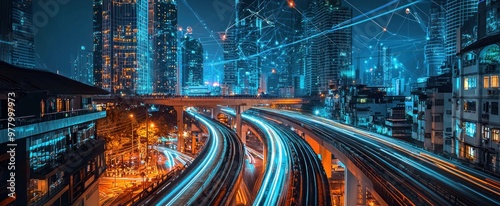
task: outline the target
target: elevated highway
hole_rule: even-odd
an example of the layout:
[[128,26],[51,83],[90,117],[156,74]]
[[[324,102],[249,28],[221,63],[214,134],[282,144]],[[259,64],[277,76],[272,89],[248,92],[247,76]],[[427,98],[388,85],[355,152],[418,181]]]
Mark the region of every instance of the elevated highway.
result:
[[293,127],[303,133],[305,138],[311,138],[335,154],[347,166],[346,177],[346,190],[347,196],[346,200],[348,205],[356,203],[357,187],[357,181],[361,182],[363,187],[369,190],[382,205],[500,205],[500,179],[481,172],[449,162],[428,152],[408,144],[404,142],[361,130],[334,122],[326,119],[294,112],[279,110],[259,109],[259,114],[264,115],[269,118],[276,119],[287,125]]
[[[242,115],[245,124],[258,136],[264,144],[264,148],[266,160],[265,170],[260,183],[260,187],[253,201],[253,205],[331,205],[331,199],[329,189],[329,183],[320,161],[310,146],[294,132],[287,128],[274,122],[269,122],[262,118],[249,114]],[[224,109],[223,112],[234,117],[236,112]]]
[[242,143],[234,132],[220,123],[207,117],[189,112],[192,115],[205,126],[209,136],[207,142],[197,158],[193,161],[191,165],[174,180],[166,183],[139,203],[134,205],[231,205],[232,202],[241,181],[245,153]]

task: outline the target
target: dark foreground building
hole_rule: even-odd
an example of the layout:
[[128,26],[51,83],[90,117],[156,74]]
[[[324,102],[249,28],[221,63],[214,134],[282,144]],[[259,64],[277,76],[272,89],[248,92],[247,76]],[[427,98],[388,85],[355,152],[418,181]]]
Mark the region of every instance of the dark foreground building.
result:
[[97,111],[92,104],[92,96],[109,93],[107,91],[81,83],[47,71],[20,68],[0,61],[0,180],[1,190],[0,205],[99,205],[98,179],[106,169],[104,153],[104,140],[97,136],[96,120],[106,117],[106,111]]

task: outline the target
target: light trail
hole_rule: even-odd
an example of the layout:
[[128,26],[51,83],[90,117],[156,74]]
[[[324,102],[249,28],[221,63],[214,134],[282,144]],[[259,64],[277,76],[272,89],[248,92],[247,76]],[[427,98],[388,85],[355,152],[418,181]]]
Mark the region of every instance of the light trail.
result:
[[198,179],[202,174],[206,173],[210,173],[212,171],[207,171],[207,169],[211,164],[212,161],[215,161],[215,157],[217,153],[218,147],[219,149],[221,143],[218,141],[221,139],[220,135],[212,124],[202,118],[194,117],[198,119],[197,120],[202,122],[206,125],[212,136],[210,139],[214,145],[210,149],[206,159],[199,164],[195,169],[192,174],[191,173],[184,179],[170,192],[163,197],[158,203],[158,205],[176,205],[178,200],[182,195],[186,195],[185,193]]

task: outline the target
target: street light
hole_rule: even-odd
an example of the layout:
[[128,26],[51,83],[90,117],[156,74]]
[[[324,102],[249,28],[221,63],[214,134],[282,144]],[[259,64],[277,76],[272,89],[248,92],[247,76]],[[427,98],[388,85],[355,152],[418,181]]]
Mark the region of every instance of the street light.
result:
[[133,157],[134,149],[134,143],[133,145],[134,140],[133,133],[134,133],[133,126],[133,121],[134,115],[132,114],[128,115],[130,116],[131,119],[132,117],[131,122],[131,126],[132,130],[131,135],[131,154]]

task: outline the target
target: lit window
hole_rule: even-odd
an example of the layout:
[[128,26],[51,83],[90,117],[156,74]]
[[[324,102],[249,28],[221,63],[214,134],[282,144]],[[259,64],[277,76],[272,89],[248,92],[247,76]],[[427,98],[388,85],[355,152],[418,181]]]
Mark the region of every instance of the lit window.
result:
[[466,157],[467,159],[471,159],[471,160],[475,159],[475,148],[467,145],[466,148],[466,154],[467,152]]
[[500,137],[500,130],[498,129],[495,129],[491,130],[491,139],[494,141],[499,141]]
[[483,78],[484,88],[489,88],[490,85],[489,76],[486,76]]
[[464,90],[468,90],[469,88],[469,83],[468,82],[469,78],[465,77],[464,80]]
[[474,123],[469,122],[465,122],[465,131],[466,135],[470,136],[471,137],[475,137],[476,129],[476,124]]
[[499,76],[497,75],[492,75],[491,78],[491,87],[499,87]]

